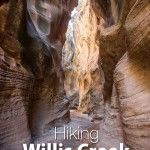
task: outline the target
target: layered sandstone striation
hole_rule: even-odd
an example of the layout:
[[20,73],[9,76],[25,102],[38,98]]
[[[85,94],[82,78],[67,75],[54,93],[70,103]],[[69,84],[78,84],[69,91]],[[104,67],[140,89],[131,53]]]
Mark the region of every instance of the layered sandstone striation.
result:
[[150,53],[149,51],[150,47],[149,43],[150,29],[149,24],[150,26],[150,5],[148,1],[137,1],[129,13],[125,22],[125,27],[127,31],[128,43],[127,51],[118,63],[115,70],[114,77],[115,86],[117,90],[119,103],[120,103],[120,108],[122,111],[122,118],[125,142],[133,149],[140,150],[138,149],[148,150],[150,147],[149,141],[150,139],[150,106],[149,108],[150,102],[149,103],[150,95],[150,60]]
[[[26,8],[26,1],[19,0],[10,0],[9,2],[5,1],[0,7],[0,120],[0,149],[5,150],[22,150],[22,143],[28,143],[33,142],[35,137],[39,137],[52,127],[56,125],[59,126],[63,123],[67,123],[70,119],[68,99],[65,97],[65,93],[63,85],[63,72],[61,68],[61,47],[49,47],[38,37],[38,33],[32,21],[33,18],[29,16],[30,12]],[[62,11],[59,15],[57,20],[53,20],[50,24],[48,24],[52,31],[48,37],[54,41],[59,41],[60,45],[63,45],[66,30],[71,11],[77,2],[73,1],[60,3],[57,1],[53,1],[53,6],[57,7],[62,6]],[[40,19],[38,23],[39,29],[43,26]],[[39,14],[34,14],[38,18]],[[30,22],[30,26],[25,25]],[[31,33],[36,35],[36,38],[33,34],[31,37]],[[32,2],[34,6],[34,1],[29,1]]]
[[[106,0],[79,0],[78,5],[76,0],[65,1],[55,0],[50,1],[34,0],[4,0],[0,2],[0,149],[5,150],[22,150],[22,143],[29,143],[54,142],[53,133],[55,125],[60,131],[64,124],[74,128],[79,126],[83,129],[92,130],[100,130],[99,142],[93,146],[109,148],[114,147],[119,148],[119,143],[124,143],[132,150],[150,150],[150,94],[150,46],[149,41],[150,33],[150,7],[149,0]],[[58,140],[66,146],[71,146],[74,150],[80,144],[84,142],[91,144],[89,141],[80,140],[78,141],[74,140],[70,141],[65,140],[60,136]],[[70,109],[77,109],[75,110],[70,113]]]
[[[30,141],[31,136],[28,121],[29,109],[29,105],[30,101],[33,82],[33,78],[32,74],[25,69],[22,64],[21,59],[21,53],[22,47],[18,39],[18,34],[21,30],[20,26],[21,24],[22,10],[22,2],[20,1],[15,5],[16,7],[15,11],[11,12],[14,7],[14,3],[6,3],[0,7],[0,149],[4,150],[13,149],[19,149],[23,141],[27,143]],[[10,12],[12,17],[13,18],[9,19]],[[11,27],[9,26],[11,22]]]
[[[103,1],[95,0],[86,2],[80,1],[80,3],[76,10],[77,10],[73,16],[67,32],[67,39],[64,48],[64,66],[66,78],[65,85],[68,95],[68,96],[77,95],[79,96],[77,104],[80,106],[76,108],[85,113],[85,106],[90,111],[90,104],[96,100],[96,106],[102,102],[102,106],[97,109],[102,111],[96,111],[100,116],[100,113],[104,113],[104,118],[100,124],[100,132],[102,136],[99,144],[110,149],[111,145],[117,146],[117,143],[122,142],[126,143],[126,145],[132,149],[139,149],[148,150],[150,146],[148,141],[150,140],[149,129],[150,124],[149,119],[149,105],[150,93],[149,88],[150,72],[149,41],[150,23],[149,12],[150,6],[148,1],[119,1]],[[97,87],[98,84],[100,88],[95,93],[95,95],[101,95],[100,97],[92,99],[92,95],[91,91]],[[99,70],[96,74],[92,80],[92,71],[98,69]],[[93,31],[89,27],[92,25]],[[95,82],[96,79],[96,84],[90,84]],[[83,81],[86,77],[86,82]],[[90,24],[86,25],[88,21]],[[83,69],[84,71],[82,76]]]

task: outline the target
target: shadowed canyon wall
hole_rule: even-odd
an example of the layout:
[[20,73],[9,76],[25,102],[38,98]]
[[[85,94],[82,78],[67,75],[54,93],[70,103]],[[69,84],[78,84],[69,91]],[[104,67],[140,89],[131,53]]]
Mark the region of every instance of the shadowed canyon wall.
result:
[[[0,8],[0,149],[18,149],[19,145],[23,142],[28,143],[30,140],[30,132],[29,127],[28,116],[29,104],[31,96],[31,92],[33,87],[33,78],[32,74],[23,67],[21,57],[22,46],[18,39],[19,39],[19,34],[21,30],[21,22],[23,5],[22,1],[18,1],[18,3],[13,3],[13,1],[10,3],[4,3]],[[15,9],[13,8],[15,4]],[[11,17],[10,15],[11,12]]]
[[[26,143],[33,142],[35,138],[41,135],[53,126],[68,122],[70,119],[68,99],[65,97],[65,93],[63,85],[63,71],[61,67],[61,49],[65,39],[65,34],[72,9],[77,5],[77,1],[71,1],[67,2],[61,1],[53,1],[47,4],[50,6],[48,10],[50,15],[55,19],[49,21],[46,17],[46,12],[42,13],[42,11],[46,5],[40,2],[36,5],[35,1],[9,0],[11,1],[5,1],[0,7],[0,121],[0,149],[5,150],[22,150],[22,143]],[[47,30],[51,29],[47,36],[48,41],[55,43],[56,41],[59,42],[59,47],[54,45],[47,47],[43,40],[39,34],[38,31],[43,34],[43,30]],[[58,11],[61,6],[61,12]],[[40,13],[44,14],[42,18]]]
[[[79,3],[75,0],[54,0],[50,1],[34,0],[4,0],[0,2],[0,150],[22,150],[22,143],[30,143],[53,142],[52,135],[52,129],[56,126],[61,126],[65,124],[69,126],[75,127],[79,125],[84,129],[98,129],[100,134],[99,141],[95,146],[109,148],[114,147],[119,148],[119,144],[123,143],[132,150],[150,150],[150,61],[150,10],[150,5],[149,0],[79,0]],[[74,149],[85,141],[78,141],[74,140],[70,142],[63,140],[61,136],[58,141],[63,141],[66,146],[70,145]]]
[[31,122],[31,127],[33,135],[41,135],[45,130],[50,128],[56,124],[61,124],[62,119],[64,123],[69,121],[69,104],[68,100],[65,96],[65,93],[63,85],[64,76],[63,74],[63,70],[61,66],[62,52],[62,47],[64,43],[65,39],[65,34],[72,9],[78,4],[74,1],[65,2],[63,1],[53,1],[49,2],[37,1],[28,0],[27,3],[28,16],[27,19],[27,31],[31,38],[30,44],[28,48],[31,49],[33,57],[29,58],[25,58],[30,62],[34,61],[35,63],[31,67],[35,75],[35,82],[33,94],[33,98],[31,106],[32,110],[31,115],[32,113],[30,124]]

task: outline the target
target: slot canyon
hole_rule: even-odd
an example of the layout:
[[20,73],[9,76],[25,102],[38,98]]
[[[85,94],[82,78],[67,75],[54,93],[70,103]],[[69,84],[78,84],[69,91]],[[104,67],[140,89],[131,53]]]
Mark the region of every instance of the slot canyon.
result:
[[98,143],[92,143],[85,138],[81,140],[74,140],[68,141],[59,136],[57,142],[76,150],[79,145],[83,143],[87,143],[91,146],[96,147],[104,147],[109,150],[112,146],[118,150],[121,142],[131,150],[150,150],[150,0],[1,0],[0,3],[0,150],[23,150],[22,143],[52,143],[56,140],[52,137],[55,126],[60,130],[66,125],[75,129],[79,126],[84,130],[98,130],[100,135]]

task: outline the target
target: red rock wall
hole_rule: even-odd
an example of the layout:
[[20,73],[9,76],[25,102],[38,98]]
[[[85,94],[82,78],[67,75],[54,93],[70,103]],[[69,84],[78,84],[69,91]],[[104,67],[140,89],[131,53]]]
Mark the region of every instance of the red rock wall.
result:
[[[150,55],[149,51],[150,47],[148,43],[149,39],[149,34],[150,30],[149,26],[150,22],[150,16],[149,11],[150,6],[148,1],[138,1],[134,2],[124,1],[121,18],[118,23],[113,26],[109,27],[104,26],[100,26],[100,31],[101,31],[99,35],[100,39],[100,56],[102,59],[102,66],[104,73],[105,78],[104,91],[104,97],[108,106],[109,102],[111,96],[111,102],[110,107],[118,107],[120,111],[120,120],[123,124],[121,126],[123,130],[123,138],[128,147],[134,150],[142,149],[144,150],[148,150],[150,147],[149,143],[150,139],[149,128],[150,124],[149,117],[150,117],[149,112],[150,86],[149,82],[150,78],[150,65],[149,61],[150,59]],[[112,91],[113,90],[112,86],[114,83],[114,89],[116,89],[116,92]],[[107,21],[104,17],[104,23]],[[101,13],[98,14],[101,16]],[[109,127],[109,125],[107,126],[104,127]],[[108,122],[107,120],[104,122]]]
[[[25,69],[22,64],[21,59],[21,53],[22,47],[18,39],[18,34],[20,30],[22,10],[22,1],[18,1],[16,4],[13,0],[12,2],[5,4],[0,7],[0,64],[0,149],[5,150],[12,150],[21,149],[22,145],[22,142],[29,142],[31,137],[30,133],[28,117],[29,113],[29,108],[31,96],[31,92],[33,87],[33,78],[32,74]],[[13,12],[14,3],[16,8]],[[10,16],[7,18],[8,14]]]
[[126,143],[131,149],[138,150],[146,150],[150,149],[150,143],[149,145],[150,137],[150,101],[149,103],[150,97],[150,53],[149,51],[150,47],[149,43],[150,27],[149,29],[150,21],[150,14],[149,10],[150,6],[148,1],[140,1],[135,4],[127,17],[125,24],[125,27],[127,31],[127,37],[128,41],[126,54],[121,58],[116,67],[114,77],[115,86],[116,86],[121,110],[122,114],[122,118],[124,134],[124,139]]
[[[27,34],[26,27],[26,16],[25,1],[19,0],[10,0],[9,2],[0,6],[0,149],[5,150],[22,150],[22,143],[27,143],[33,141],[33,136],[42,136],[44,132],[48,130],[55,125],[59,125],[69,121],[68,100],[65,98],[65,94],[63,86],[63,79],[59,75],[56,68],[61,68],[61,49],[54,51],[57,53],[50,52],[42,42],[36,41],[36,39],[32,38]],[[54,40],[60,40],[62,45],[65,39],[65,32],[67,27],[67,23],[70,16],[71,11],[76,3],[74,1],[70,1],[70,3],[63,3],[63,8],[66,7],[67,11],[64,10],[60,17],[61,18],[60,25],[58,22],[54,22],[54,24],[58,24],[58,28],[54,29],[56,27],[52,26],[52,31],[51,38]],[[56,66],[55,64],[60,57],[60,61]],[[55,49],[51,48],[52,52]]]

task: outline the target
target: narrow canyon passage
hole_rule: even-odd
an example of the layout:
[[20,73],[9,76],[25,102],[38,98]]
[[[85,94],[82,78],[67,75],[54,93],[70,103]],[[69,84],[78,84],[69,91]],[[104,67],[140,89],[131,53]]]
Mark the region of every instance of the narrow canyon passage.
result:
[[[120,143],[132,150],[150,150],[150,45],[150,5],[149,0],[44,0],[2,0],[0,3],[0,150],[23,150],[23,144],[56,143],[62,143],[66,147],[70,147],[74,150],[81,144],[88,143],[90,147],[96,148],[103,147],[107,149],[113,148],[120,149]],[[65,127],[66,133],[70,128],[73,130],[84,130],[89,133],[97,130],[99,134],[98,139],[95,143],[91,142],[89,135],[87,134],[81,138],[77,138],[77,131],[71,140],[64,138],[63,134],[58,135],[57,140],[54,137],[55,126],[59,132],[63,132]]]

